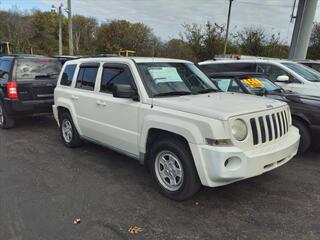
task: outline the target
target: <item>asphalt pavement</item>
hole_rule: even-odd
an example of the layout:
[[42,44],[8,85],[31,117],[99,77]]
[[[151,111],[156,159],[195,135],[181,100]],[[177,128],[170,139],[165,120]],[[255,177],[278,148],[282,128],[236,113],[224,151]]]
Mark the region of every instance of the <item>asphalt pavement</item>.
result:
[[162,196],[153,185],[148,172],[137,161],[102,147],[86,142],[81,148],[69,149],[63,146],[56,123],[51,117],[22,118],[14,129],[0,131],[0,240],[80,240],[139,239],[197,239],[201,240],[228,239],[252,239],[256,240],[273,239],[307,240],[320,239],[320,143],[302,157],[297,157],[278,169],[260,176],[219,188],[204,188],[193,198],[184,202],[174,202]]

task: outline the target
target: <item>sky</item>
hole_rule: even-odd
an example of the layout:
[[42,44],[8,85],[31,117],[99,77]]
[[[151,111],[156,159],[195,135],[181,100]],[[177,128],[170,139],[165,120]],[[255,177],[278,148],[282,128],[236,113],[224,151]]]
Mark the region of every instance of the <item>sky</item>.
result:
[[[73,14],[81,14],[90,17],[96,17],[100,23],[108,22],[114,19],[124,19],[133,22],[141,22],[152,28],[155,34],[164,40],[179,36],[183,29],[182,25],[194,23],[203,24],[207,21],[215,22],[220,25],[226,24],[227,15],[229,0],[72,0],[72,4]],[[234,0],[232,9],[232,13],[230,27],[231,32],[236,32],[244,28],[253,26],[264,28],[267,33],[280,33],[281,40],[287,43],[290,41],[294,24],[289,22],[292,11],[294,0]],[[67,0],[0,0],[0,9],[5,10],[15,7],[21,10],[39,9],[45,11],[50,10],[52,3],[58,6],[61,2],[67,7]],[[318,6],[315,20],[320,22],[319,6]]]

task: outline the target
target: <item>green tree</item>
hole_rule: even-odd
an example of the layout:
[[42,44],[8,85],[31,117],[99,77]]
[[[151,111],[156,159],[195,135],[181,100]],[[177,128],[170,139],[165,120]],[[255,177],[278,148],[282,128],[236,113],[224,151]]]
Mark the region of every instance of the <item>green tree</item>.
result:
[[77,55],[81,55],[92,54],[96,53],[97,49],[96,48],[96,37],[98,26],[97,20],[94,18],[88,18],[81,15],[76,15],[72,17],[73,23],[73,27],[74,53]]
[[266,37],[265,32],[262,28],[258,28],[250,27],[239,32],[235,35],[235,39],[241,51],[241,54],[243,54],[255,56],[263,56],[264,52],[264,47],[266,43]]
[[187,43],[180,39],[172,39],[167,42],[163,44],[162,45],[158,52],[158,56],[170,58],[184,59],[188,60],[193,61],[195,60],[192,49],[191,48]]
[[141,23],[131,23],[127,21],[123,20],[115,20],[107,24],[103,24],[99,27],[97,36],[98,50],[102,53],[117,53],[121,49],[127,49],[136,51],[138,55],[143,56],[153,56],[154,54],[155,44],[156,38],[151,29],[147,26]]
[[[47,55],[58,55],[58,30],[59,32],[58,25],[58,19],[59,15],[55,13],[48,12],[34,11],[31,17],[31,21],[33,28],[34,32],[32,37],[30,41],[32,46],[35,51],[35,53]],[[62,30],[63,34],[62,35],[63,47],[64,45],[63,51],[65,54],[68,50],[67,39],[68,39],[67,28],[67,20],[63,15],[62,22],[62,26],[63,24]]]
[[320,23],[315,23],[313,27],[309,45],[307,57],[311,59],[320,59]]

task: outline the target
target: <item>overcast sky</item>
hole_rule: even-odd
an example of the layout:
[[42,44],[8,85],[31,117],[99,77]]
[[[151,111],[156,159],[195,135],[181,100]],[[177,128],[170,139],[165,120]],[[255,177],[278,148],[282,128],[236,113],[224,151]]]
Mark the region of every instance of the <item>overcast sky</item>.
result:
[[[225,24],[227,15],[229,0],[72,0],[73,6],[73,14],[80,14],[97,18],[101,23],[115,19],[125,19],[132,22],[141,22],[146,24],[154,30],[155,34],[159,36],[164,40],[178,36],[183,29],[181,24],[188,23],[198,23],[202,24],[209,20],[221,24]],[[286,42],[290,40],[294,24],[290,24],[290,17],[294,0],[234,0],[232,11],[231,26],[230,25],[231,32],[235,32],[247,26],[262,26],[266,31],[275,33],[280,32],[282,40]],[[22,10],[27,9],[38,8],[42,10],[49,10],[52,4],[58,5],[62,2],[66,6],[66,0],[1,0],[1,9],[7,9],[16,6]],[[318,10],[315,19],[320,20]]]

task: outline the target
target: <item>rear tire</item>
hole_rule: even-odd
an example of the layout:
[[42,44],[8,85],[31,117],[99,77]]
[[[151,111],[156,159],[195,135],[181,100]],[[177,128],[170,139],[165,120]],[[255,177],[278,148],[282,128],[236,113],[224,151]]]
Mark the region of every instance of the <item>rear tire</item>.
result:
[[159,140],[151,147],[148,166],[154,181],[162,194],[171,199],[177,201],[182,201],[190,198],[199,191],[201,185],[191,152],[187,144],[183,141],[173,138],[164,138]]
[[0,128],[3,129],[9,129],[14,127],[15,122],[13,118],[9,116],[8,115],[6,111],[2,102],[0,100]]
[[298,154],[302,154],[304,153],[310,148],[311,144],[311,134],[310,130],[306,124],[299,120],[295,120],[294,118],[293,123],[293,125],[298,128],[301,136],[300,141],[299,149],[298,150]]
[[70,148],[74,148],[80,146],[82,143],[82,141],[77,130],[74,125],[72,118],[70,114],[66,112],[63,112],[61,116],[59,120],[60,120],[60,132],[62,140],[65,146],[69,147]]

